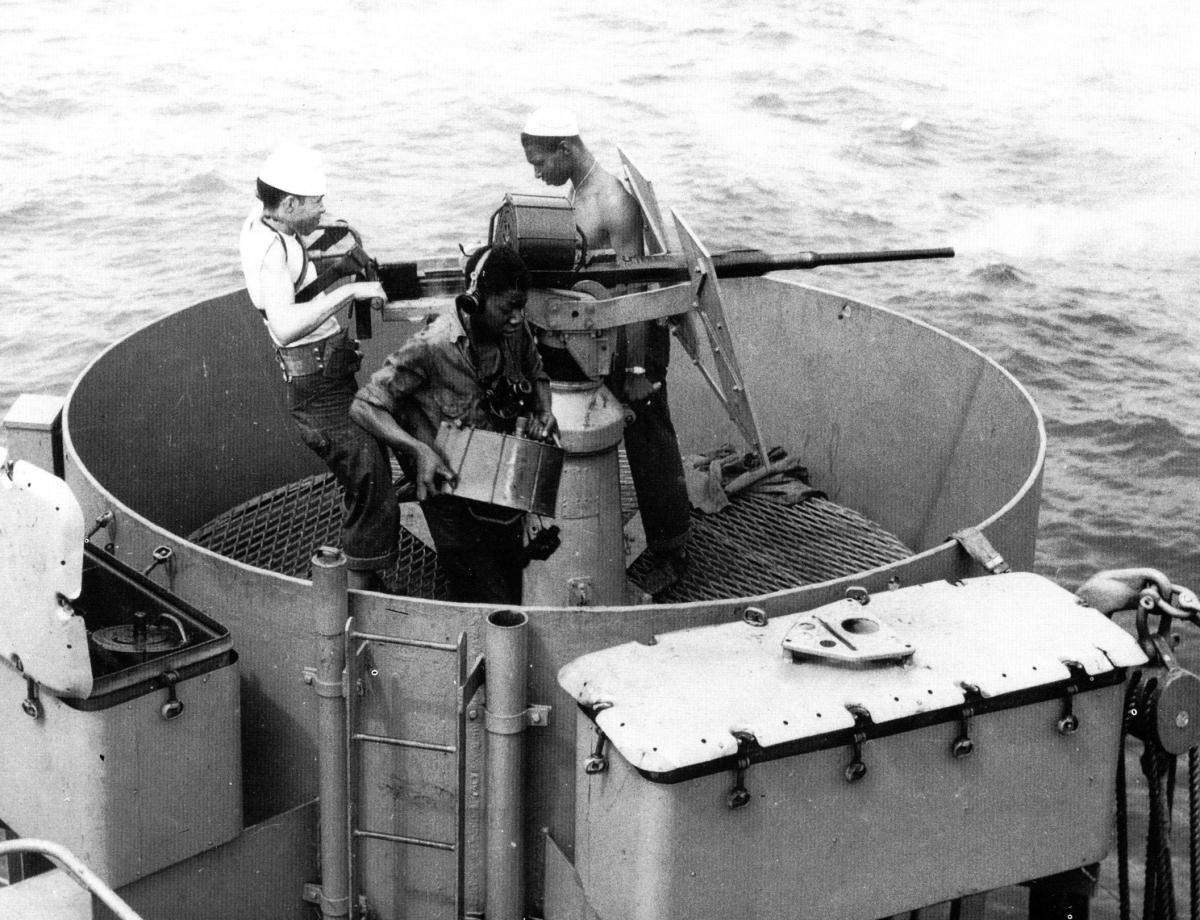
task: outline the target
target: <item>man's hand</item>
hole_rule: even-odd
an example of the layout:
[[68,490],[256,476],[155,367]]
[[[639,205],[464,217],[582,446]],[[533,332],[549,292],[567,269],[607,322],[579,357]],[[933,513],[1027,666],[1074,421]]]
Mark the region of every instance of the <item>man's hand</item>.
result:
[[454,473],[446,464],[438,452],[433,448],[419,441],[415,453],[417,468],[417,480],[416,484],[418,501],[423,501],[431,494],[435,494],[440,491],[439,479],[452,485],[456,478]]
[[1131,568],[1127,569],[1101,571],[1091,577],[1076,590],[1076,595],[1090,606],[1107,615],[1123,610],[1136,608],[1140,593],[1148,584],[1156,587],[1164,600],[1170,600],[1173,589],[1172,583],[1162,572],[1149,568]]
[[660,388],[661,384],[651,382],[643,367],[631,367],[626,372],[624,387],[625,401],[631,403],[640,402],[650,397],[656,390]]
[[385,291],[381,283],[377,281],[363,281],[359,282],[353,282],[345,288],[352,292],[353,299],[358,300],[380,300],[386,302],[387,296]]
[[551,441],[558,432],[558,424],[554,415],[549,410],[532,414],[526,433],[529,438],[535,440]]

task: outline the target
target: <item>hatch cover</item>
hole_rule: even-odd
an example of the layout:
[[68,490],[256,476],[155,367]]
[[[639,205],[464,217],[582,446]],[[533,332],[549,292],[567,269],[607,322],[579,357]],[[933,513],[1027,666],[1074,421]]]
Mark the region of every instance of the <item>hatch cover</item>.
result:
[[79,598],[82,575],[84,527],[82,510],[65,481],[26,461],[7,462],[7,453],[0,450],[0,589],[0,657],[48,689],[64,695],[86,697],[92,690],[92,677],[84,619],[74,614],[69,601]]
[[870,600],[871,617],[913,645],[914,654],[904,660],[849,666],[842,662],[793,657],[782,645],[785,635],[815,614],[833,622],[863,608],[847,599],[806,612],[772,617],[764,627],[738,622],[658,634],[654,645],[630,642],[583,655],[559,670],[558,683],[585,708],[595,709],[595,722],[627,761],[642,773],[668,777],[737,754],[740,737],[752,737],[765,750],[856,728],[855,709],[868,715],[874,726],[885,727],[963,706],[969,685],[985,701],[1017,697],[1072,678],[1071,665],[1098,681],[1122,668],[1143,664],[1147,658],[1131,635],[1051,581],[1032,573],[1010,573],[952,583],[936,582],[878,593]]

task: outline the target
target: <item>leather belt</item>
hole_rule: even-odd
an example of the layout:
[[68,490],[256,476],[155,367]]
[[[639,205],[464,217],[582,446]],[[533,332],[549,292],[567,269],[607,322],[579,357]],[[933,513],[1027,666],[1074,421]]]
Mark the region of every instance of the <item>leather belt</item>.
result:
[[347,336],[344,330],[317,341],[300,346],[276,347],[276,356],[283,371],[285,382],[293,377],[309,375],[323,372],[326,364],[326,349]]

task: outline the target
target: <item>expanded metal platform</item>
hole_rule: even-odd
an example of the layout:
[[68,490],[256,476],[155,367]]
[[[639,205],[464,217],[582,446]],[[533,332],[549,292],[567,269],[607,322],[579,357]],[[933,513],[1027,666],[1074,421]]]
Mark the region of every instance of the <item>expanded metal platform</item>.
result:
[[[690,565],[682,580],[658,599],[670,603],[753,596],[848,575],[912,556],[914,552],[893,535],[855,511],[818,496],[788,505],[775,496],[747,491],[737,495],[728,507],[714,515],[692,511],[692,529],[688,545]],[[291,576],[308,578],[312,555],[319,545],[338,545],[341,513],[341,489],[330,474],[308,477],[257,497],[218,516],[190,536],[191,541],[240,562]],[[398,566],[384,576],[390,590],[404,596],[446,599],[446,588],[435,551],[408,529],[401,528]],[[622,503],[626,521],[636,512],[636,502],[626,464],[622,462]],[[637,586],[648,567],[641,557],[630,566],[629,577]]]

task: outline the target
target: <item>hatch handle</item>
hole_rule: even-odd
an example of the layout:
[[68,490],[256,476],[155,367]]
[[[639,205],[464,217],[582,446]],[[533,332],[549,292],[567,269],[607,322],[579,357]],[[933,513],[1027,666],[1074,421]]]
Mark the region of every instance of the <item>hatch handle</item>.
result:
[[184,626],[179,617],[165,611],[158,614],[158,620],[166,620],[170,622],[175,626],[179,633],[181,642],[184,646],[188,644],[188,635]]

